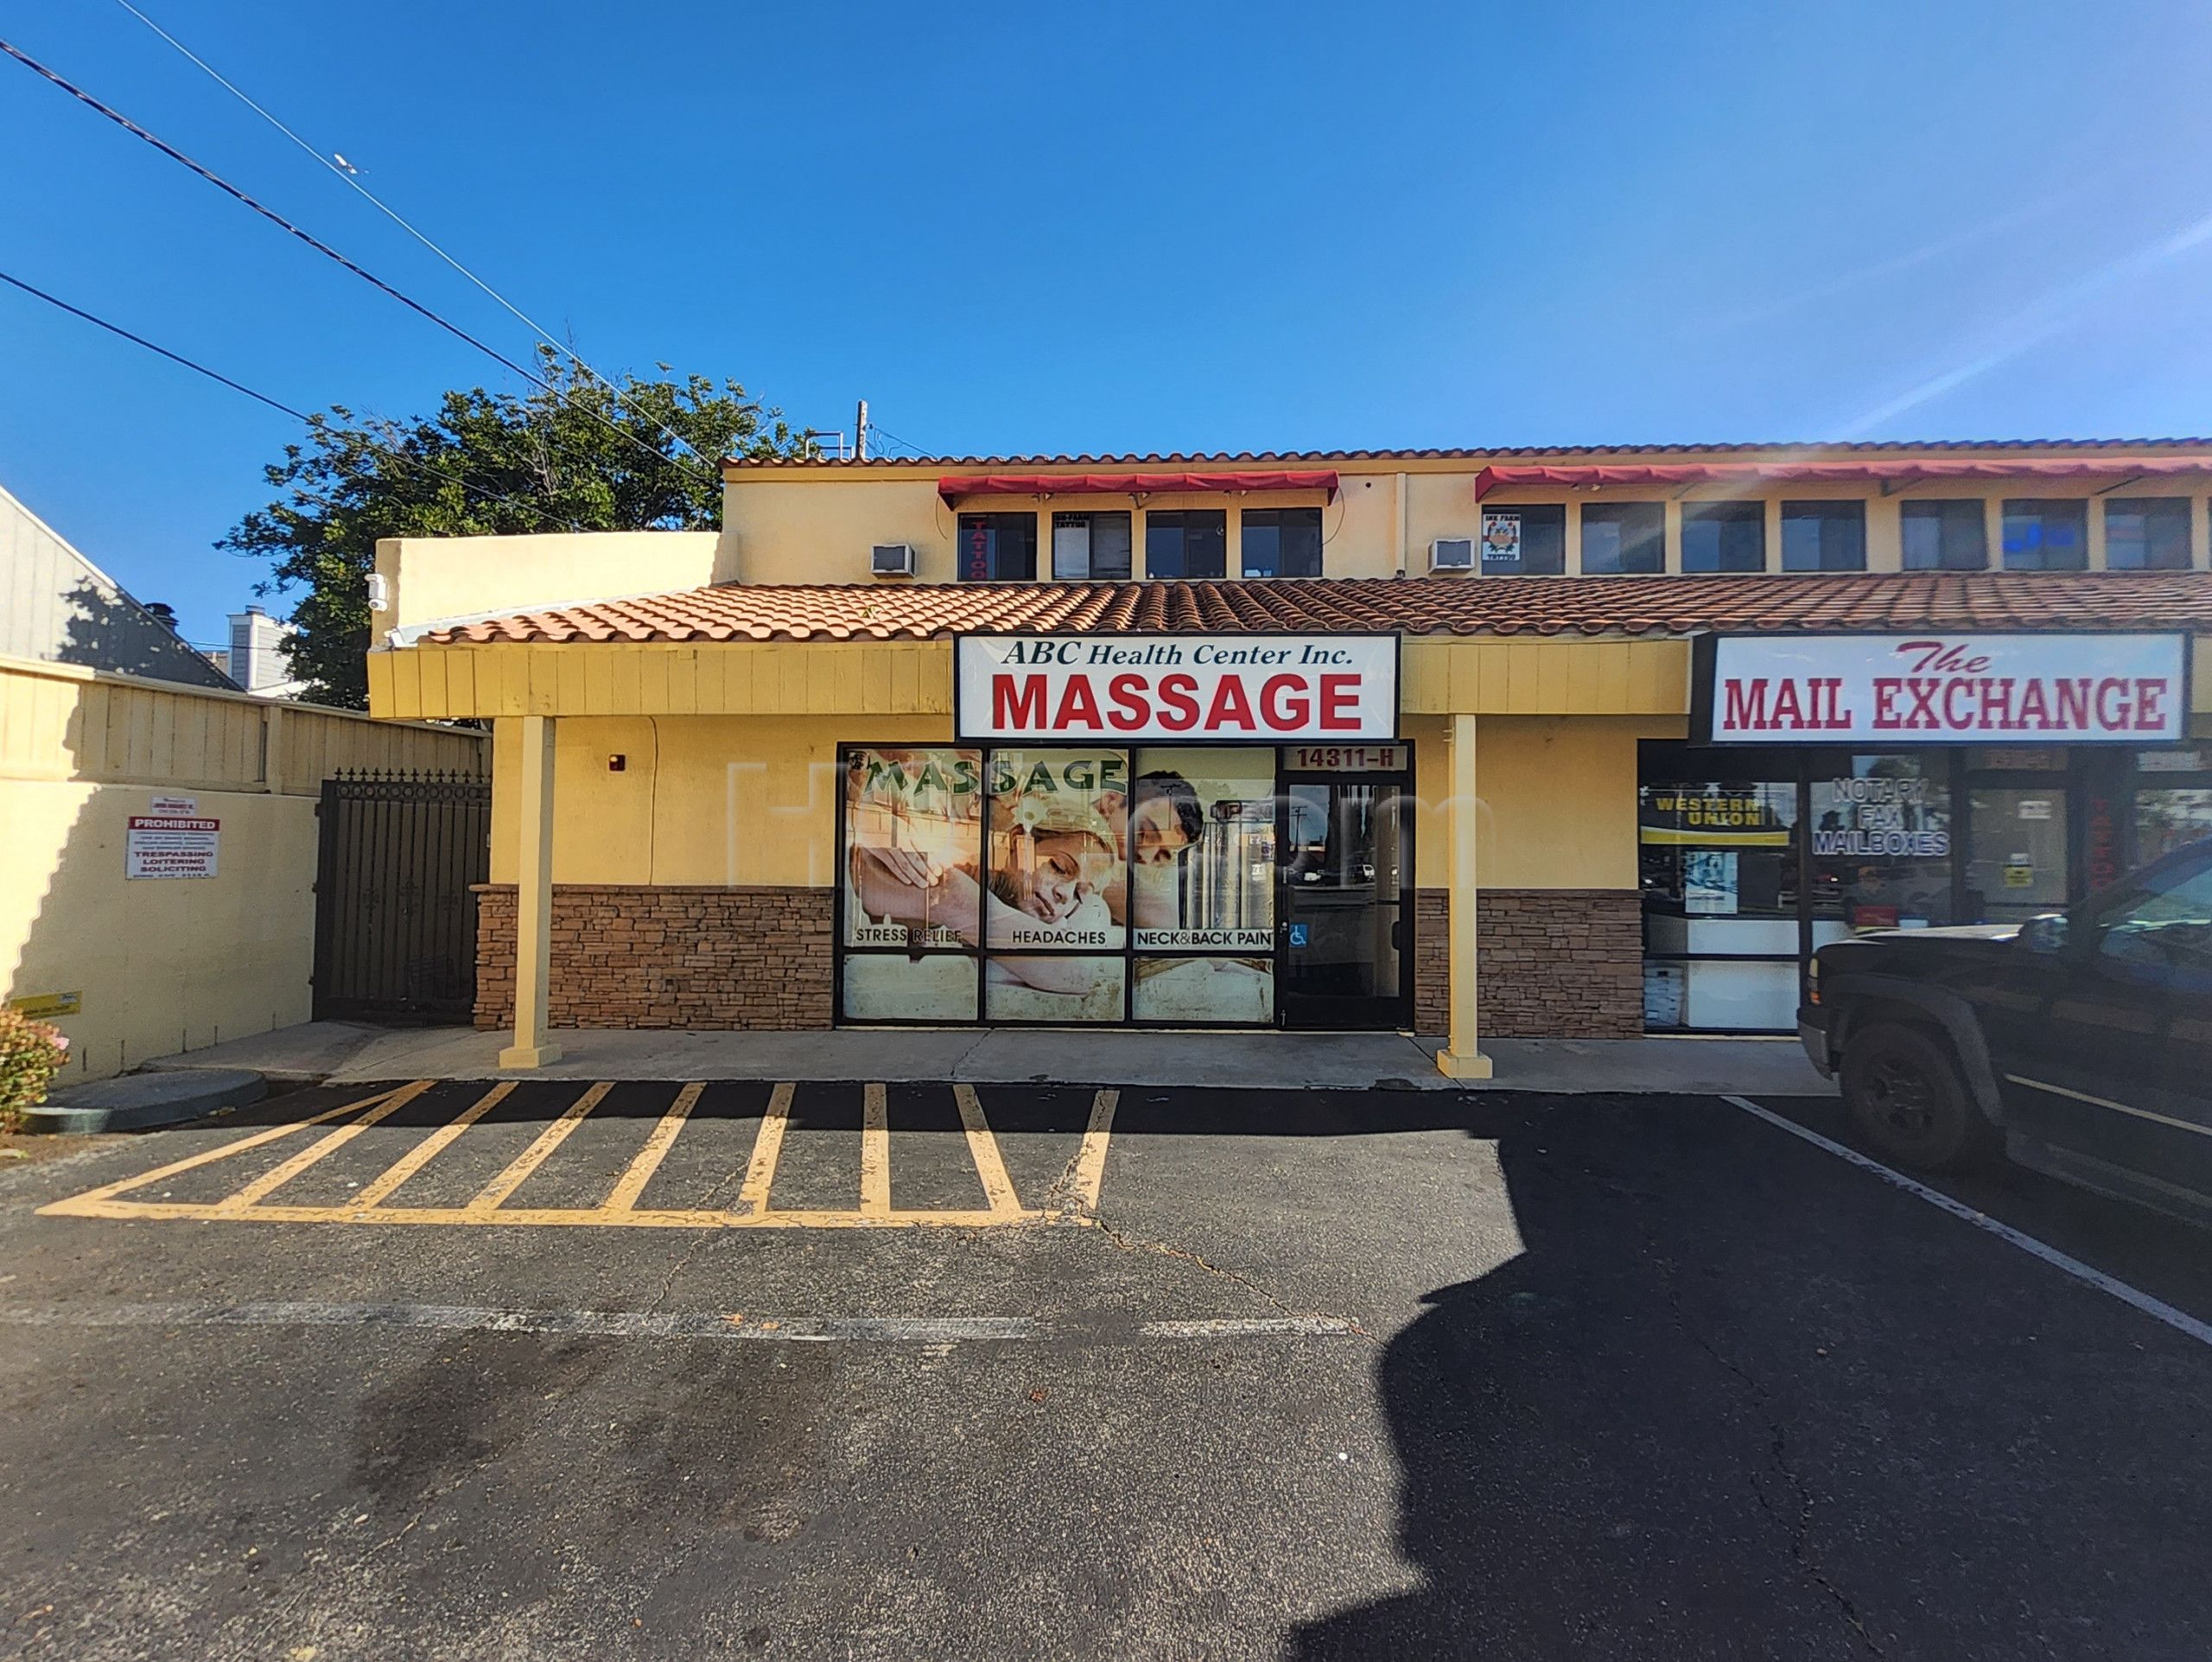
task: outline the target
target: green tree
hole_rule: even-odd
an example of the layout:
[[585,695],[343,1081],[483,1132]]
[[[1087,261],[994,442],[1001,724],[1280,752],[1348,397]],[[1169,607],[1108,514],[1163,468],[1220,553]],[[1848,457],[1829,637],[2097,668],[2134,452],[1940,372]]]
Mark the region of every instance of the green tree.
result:
[[312,417],[305,443],[287,446],[283,461],[264,470],[280,499],[246,514],[216,546],[272,562],[272,576],[257,593],[302,591],[291,613],[299,632],[284,643],[293,676],[308,682],[310,699],[365,709],[369,621],[366,585],[379,538],[715,527],[720,522],[719,457],[805,455],[810,443],[730,380],[622,378],[618,394],[550,347],[540,347],[537,370],[550,385],[519,396],[479,388],[446,392],[435,416],[404,421],[359,417],[341,405]]

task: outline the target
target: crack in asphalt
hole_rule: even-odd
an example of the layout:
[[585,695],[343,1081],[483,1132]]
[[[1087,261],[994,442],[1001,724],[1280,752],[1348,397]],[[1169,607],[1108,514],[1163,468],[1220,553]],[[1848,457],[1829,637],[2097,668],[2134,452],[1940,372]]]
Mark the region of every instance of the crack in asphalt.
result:
[[[1816,1498],[1792,1461],[1787,1430],[1773,1410],[1771,1393],[1751,1372],[1713,1344],[1688,1317],[1681,1299],[1676,1261],[1661,1248],[1656,1233],[1646,1218],[1643,1228],[1647,1253],[1658,1268],[1658,1280],[1675,1327],[1713,1363],[1737,1381],[1750,1399],[1767,1433],[1769,1462],[1798,1500],[1795,1519],[1778,1511],[1760,1484],[1753,1481],[1750,1486],[1759,1508],[1788,1534],[1791,1557],[1803,1576],[1828,1597],[1868,1651],[1878,1658],[1887,1653],[1871,1631],[1856,1602],[1826,1574],[1810,1540]],[[1628,1190],[1636,1199],[1656,1199],[1642,1192]]]
[[1320,1319],[1344,1322],[1347,1331],[1371,1343],[1380,1342],[1376,1336],[1355,1318],[1315,1310],[1300,1310],[1243,1274],[1219,1266],[1194,1251],[1150,1239],[1129,1235],[1093,1217],[1091,1226],[1103,1238],[1122,1251],[1149,1252],[1191,1264],[1213,1277],[1241,1287],[1261,1298],[1283,1315],[1297,1319]]
[[[671,1264],[642,1313],[648,1315],[658,1313],[671,1295],[676,1281],[707,1242],[724,1232],[720,1224],[709,1224],[696,1232],[684,1250]],[[725,1172],[707,1191],[701,1203],[702,1209],[712,1209],[732,1181],[742,1178],[740,1171]]]

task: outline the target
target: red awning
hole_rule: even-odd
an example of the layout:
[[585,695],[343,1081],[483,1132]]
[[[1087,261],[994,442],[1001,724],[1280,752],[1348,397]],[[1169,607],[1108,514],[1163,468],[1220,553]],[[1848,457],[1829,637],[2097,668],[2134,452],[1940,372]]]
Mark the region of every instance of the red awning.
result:
[[1955,480],[2129,478],[2212,473],[2212,456],[2124,457],[2011,459],[1870,459],[1848,461],[1486,466],[1476,475],[1475,495],[1478,501],[1500,487],[1535,486],[1574,487],[1717,485],[1811,482],[1907,484]]
[[1337,470],[1199,472],[1128,472],[1080,474],[1001,474],[940,477],[938,494],[948,503],[971,497],[988,495],[1050,496],[1058,494],[1149,494],[1175,492],[1255,493],[1324,490],[1332,501],[1339,487]]

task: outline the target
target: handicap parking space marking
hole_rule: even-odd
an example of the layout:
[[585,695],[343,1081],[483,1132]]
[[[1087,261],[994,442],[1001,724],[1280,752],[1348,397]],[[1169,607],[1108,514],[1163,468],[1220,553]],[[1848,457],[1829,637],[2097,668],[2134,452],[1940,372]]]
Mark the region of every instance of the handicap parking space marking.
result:
[[1917,1180],[1742,1096],[1726,1095],[1720,1099],[1789,1134],[1879,1178],[1885,1182],[2024,1251],[2069,1276],[2113,1297],[2198,1342],[2212,1346],[2212,1325]]
[[[1118,1090],[1096,1091],[1079,1149],[1036,1205],[1025,1205],[1015,1189],[978,1092],[965,1084],[951,1086],[964,1143],[985,1203],[982,1207],[898,1208],[892,1201],[892,1141],[887,1088],[880,1083],[866,1085],[855,1207],[776,1208],[770,1195],[788,1140],[796,1085],[779,1082],[772,1092],[744,1168],[743,1184],[733,1207],[654,1207],[642,1204],[646,1188],[685,1130],[708,1082],[683,1083],[606,1195],[594,1207],[513,1205],[518,1190],[550,1161],[615,1086],[612,1080],[590,1084],[494,1177],[460,1206],[397,1204],[402,1188],[494,1111],[523,1082],[499,1080],[423,1135],[358,1192],[334,1205],[296,1205],[283,1196],[286,1186],[433,1091],[436,1082],[424,1079],[398,1086],[39,1208],[40,1215],[109,1219],[283,1222],[397,1225],[807,1229],[1096,1225]],[[324,1135],[218,1200],[189,1201],[135,1199],[134,1191],[324,1125]]]

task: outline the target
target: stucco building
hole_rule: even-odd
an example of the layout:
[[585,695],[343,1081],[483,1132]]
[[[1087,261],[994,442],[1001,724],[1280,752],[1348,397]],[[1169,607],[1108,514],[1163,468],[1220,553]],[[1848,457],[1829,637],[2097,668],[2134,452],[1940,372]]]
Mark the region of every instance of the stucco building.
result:
[[1482,1073],[1481,1037],[1786,1029],[1806,953],[1843,931],[2017,917],[2058,905],[2212,824],[2212,708],[2190,673],[2212,621],[2212,441],[728,462],[721,532],[394,541],[379,548],[369,688],[380,716],[489,718],[496,732],[493,882],[481,895],[479,1022],[516,1028],[513,1065],[544,1059],[557,1026],[798,1027],[884,1022],[1388,1027],[1440,1036],[1446,1073]]

